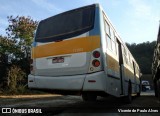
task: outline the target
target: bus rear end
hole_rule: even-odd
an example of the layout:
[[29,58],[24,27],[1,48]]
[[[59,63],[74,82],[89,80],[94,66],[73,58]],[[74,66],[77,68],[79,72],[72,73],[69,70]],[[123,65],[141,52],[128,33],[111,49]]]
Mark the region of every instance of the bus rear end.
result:
[[100,33],[99,14],[99,10],[96,4],[92,5],[65,12],[49,18],[41,21],[37,29],[32,49],[31,73],[28,77],[28,88],[43,89],[59,90],[80,91],[105,91],[104,82],[103,77],[104,79],[103,64],[102,59],[101,44]]

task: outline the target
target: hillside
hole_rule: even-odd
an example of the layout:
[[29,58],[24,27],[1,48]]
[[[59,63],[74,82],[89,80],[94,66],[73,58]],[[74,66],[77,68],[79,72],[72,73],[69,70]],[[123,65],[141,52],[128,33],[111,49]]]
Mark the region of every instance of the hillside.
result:
[[145,42],[138,44],[133,43],[133,44],[126,43],[127,46],[138,63],[140,67],[142,73],[145,74],[151,74],[151,68],[153,55],[154,49],[156,42],[157,41],[152,41],[154,42],[149,43],[151,42]]

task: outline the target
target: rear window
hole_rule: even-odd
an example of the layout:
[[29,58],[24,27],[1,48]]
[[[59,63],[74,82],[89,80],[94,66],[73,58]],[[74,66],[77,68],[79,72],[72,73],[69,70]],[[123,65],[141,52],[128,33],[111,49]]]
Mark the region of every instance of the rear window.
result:
[[65,12],[49,18],[41,21],[39,24],[36,35],[35,40],[35,41],[40,42],[47,42],[60,40],[65,39],[79,35],[90,30],[94,27],[95,9],[95,5],[92,5],[84,7],[69,11]]

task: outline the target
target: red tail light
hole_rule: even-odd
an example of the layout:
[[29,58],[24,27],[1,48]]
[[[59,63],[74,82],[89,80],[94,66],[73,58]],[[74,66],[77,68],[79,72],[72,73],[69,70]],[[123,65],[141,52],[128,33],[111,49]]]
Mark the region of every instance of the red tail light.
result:
[[100,52],[96,51],[95,52],[94,50],[93,55],[95,58],[99,58],[100,56]]
[[93,60],[92,63],[93,66],[96,67],[100,66],[100,61],[98,60]]

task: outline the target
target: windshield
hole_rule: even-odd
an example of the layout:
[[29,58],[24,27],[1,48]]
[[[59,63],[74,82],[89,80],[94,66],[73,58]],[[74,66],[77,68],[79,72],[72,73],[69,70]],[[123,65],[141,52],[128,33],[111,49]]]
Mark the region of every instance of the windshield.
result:
[[65,39],[79,35],[92,29],[94,26],[95,9],[95,5],[92,5],[88,6],[80,8],[66,12],[62,13],[44,20],[42,20],[39,24],[36,35],[35,40],[35,41],[40,42],[47,42],[60,40]]

